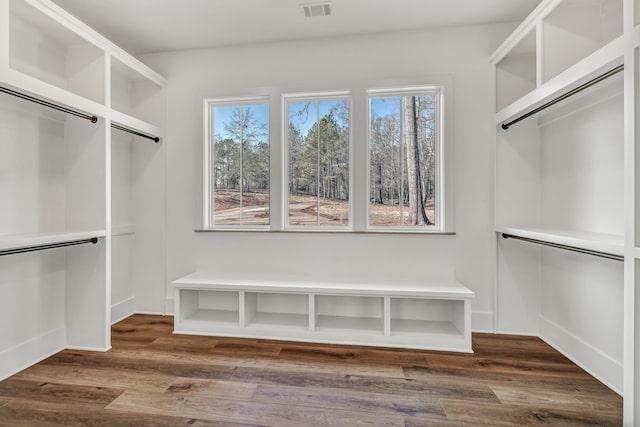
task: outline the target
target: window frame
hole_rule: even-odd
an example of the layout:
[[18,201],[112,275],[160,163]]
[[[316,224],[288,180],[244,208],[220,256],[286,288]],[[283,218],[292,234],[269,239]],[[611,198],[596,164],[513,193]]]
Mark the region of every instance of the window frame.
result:
[[[271,100],[269,95],[263,96],[241,97],[207,98],[203,99],[203,132],[204,136],[203,147],[203,228],[207,230],[242,231],[267,231],[271,230],[272,224],[271,208],[272,196],[271,191],[272,187],[271,172],[271,154],[272,148],[271,139]],[[266,103],[269,113],[268,129],[269,159],[269,223],[262,225],[249,225],[241,224],[227,225],[215,224],[215,207],[213,179],[214,178],[213,167],[215,163],[215,151],[212,146],[214,139],[214,107],[219,106],[238,106],[242,107]]]
[[[351,91],[322,91],[318,92],[290,93],[282,94],[282,136],[281,140],[282,146],[282,198],[283,202],[282,211],[282,230],[290,232],[354,232],[354,171],[353,114],[353,95]],[[318,102],[331,100],[347,100],[349,104],[349,135],[348,139],[349,159],[349,197],[348,204],[349,210],[348,225],[289,225],[289,158],[290,152],[288,140],[289,108],[289,102]]]
[[[367,89],[366,94],[366,206],[365,232],[374,233],[408,233],[441,234],[445,232],[445,209],[446,197],[444,193],[445,173],[445,117],[446,113],[445,104],[445,85],[437,85],[407,86]],[[371,129],[371,98],[406,96],[411,95],[433,95],[436,100],[436,150],[436,165],[435,180],[436,196],[434,214],[435,226],[423,226],[417,227],[402,225],[385,226],[371,225],[370,210],[371,178],[371,151],[370,147]]]

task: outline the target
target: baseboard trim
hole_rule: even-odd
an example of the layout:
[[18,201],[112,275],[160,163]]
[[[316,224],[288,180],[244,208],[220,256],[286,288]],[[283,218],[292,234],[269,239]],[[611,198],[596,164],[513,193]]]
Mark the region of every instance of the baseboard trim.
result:
[[105,352],[110,351],[112,347],[110,345],[107,347],[99,347],[79,346],[66,346],[65,349],[70,350],[86,351],[97,352]]
[[610,356],[543,316],[540,316],[540,338],[546,342],[563,355],[571,360],[591,375],[618,394],[622,396],[624,369],[623,364],[617,361]]
[[165,314],[168,315],[173,315],[174,313],[174,298],[172,297],[167,297],[165,303]]
[[0,380],[3,380],[65,349],[66,339],[66,327],[60,327],[28,340],[0,352]]
[[135,313],[135,297],[130,297],[111,306],[111,323],[112,325],[130,316]]
[[472,312],[472,332],[489,333],[494,333],[494,312]]

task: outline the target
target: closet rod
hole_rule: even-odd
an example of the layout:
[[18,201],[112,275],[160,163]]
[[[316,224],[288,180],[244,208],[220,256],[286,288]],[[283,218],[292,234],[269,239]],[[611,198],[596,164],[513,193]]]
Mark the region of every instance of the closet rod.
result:
[[111,126],[112,128],[127,132],[138,136],[153,140],[157,144],[160,140],[160,138],[156,136],[152,136],[138,132],[122,126],[112,123]]
[[36,251],[63,247],[84,244],[90,243],[95,244],[98,242],[98,238],[94,237],[94,238],[64,242],[48,244],[31,246],[20,248],[1,250],[0,252],[0,256],[16,254]]
[[587,82],[564,94],[552,100],[529,112],[507,123],[501,125],[502,129],[507,130],[510,126],[523,120],[541,111],[590,87],[624,70],[624,65],[619,65],[611,70]]
[[29,95],[4,87],[0,87],[0,92],[2,92],[22,99],[41,105],[79,117],[90,121],[93,123],[97,123],[98,119],[96,116],[86,114],[52,103]]
[[596,256],[618,261],[624,261],[624,257],[621,255],[612,254],[604,252],[592,250],[566,245],[544,241],[540,240],[517,236],[511,235],[506,233],[502,233],[502,237],[506,239],[509,238],[538,244],[555,248],[567,250],[584,254]]

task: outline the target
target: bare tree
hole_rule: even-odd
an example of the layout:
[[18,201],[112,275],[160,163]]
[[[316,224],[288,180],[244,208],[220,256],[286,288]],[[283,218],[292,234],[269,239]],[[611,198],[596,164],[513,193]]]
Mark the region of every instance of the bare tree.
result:
[[419,108],[416,96],[407,96],[403,98],[403,115],[405,134],[406,160],[407,162],[407,175],[409,203],[409,212],[408,223],[416,225],[422,223],[429,225],[433,225],[427,216],[424,203],[420,163],[420,143],[418,135],[418,126]]

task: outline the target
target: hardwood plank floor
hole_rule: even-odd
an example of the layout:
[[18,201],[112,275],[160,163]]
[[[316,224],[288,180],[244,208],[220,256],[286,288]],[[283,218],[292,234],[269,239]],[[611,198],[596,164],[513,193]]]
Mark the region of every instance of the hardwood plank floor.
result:
[[538,338],[473,334],[474,354],[468,354],[347,346],[293,343],[284,341],[172,335],[172,317],[135,315],[113,326],[112,339],[113,349],[106,353],[65,350],[13,376],[0,383],[0,426],[32,427],[69,426],[136,426],[353,426],[495,426],[556,425],[561,426],[622,425],[622,399]]

